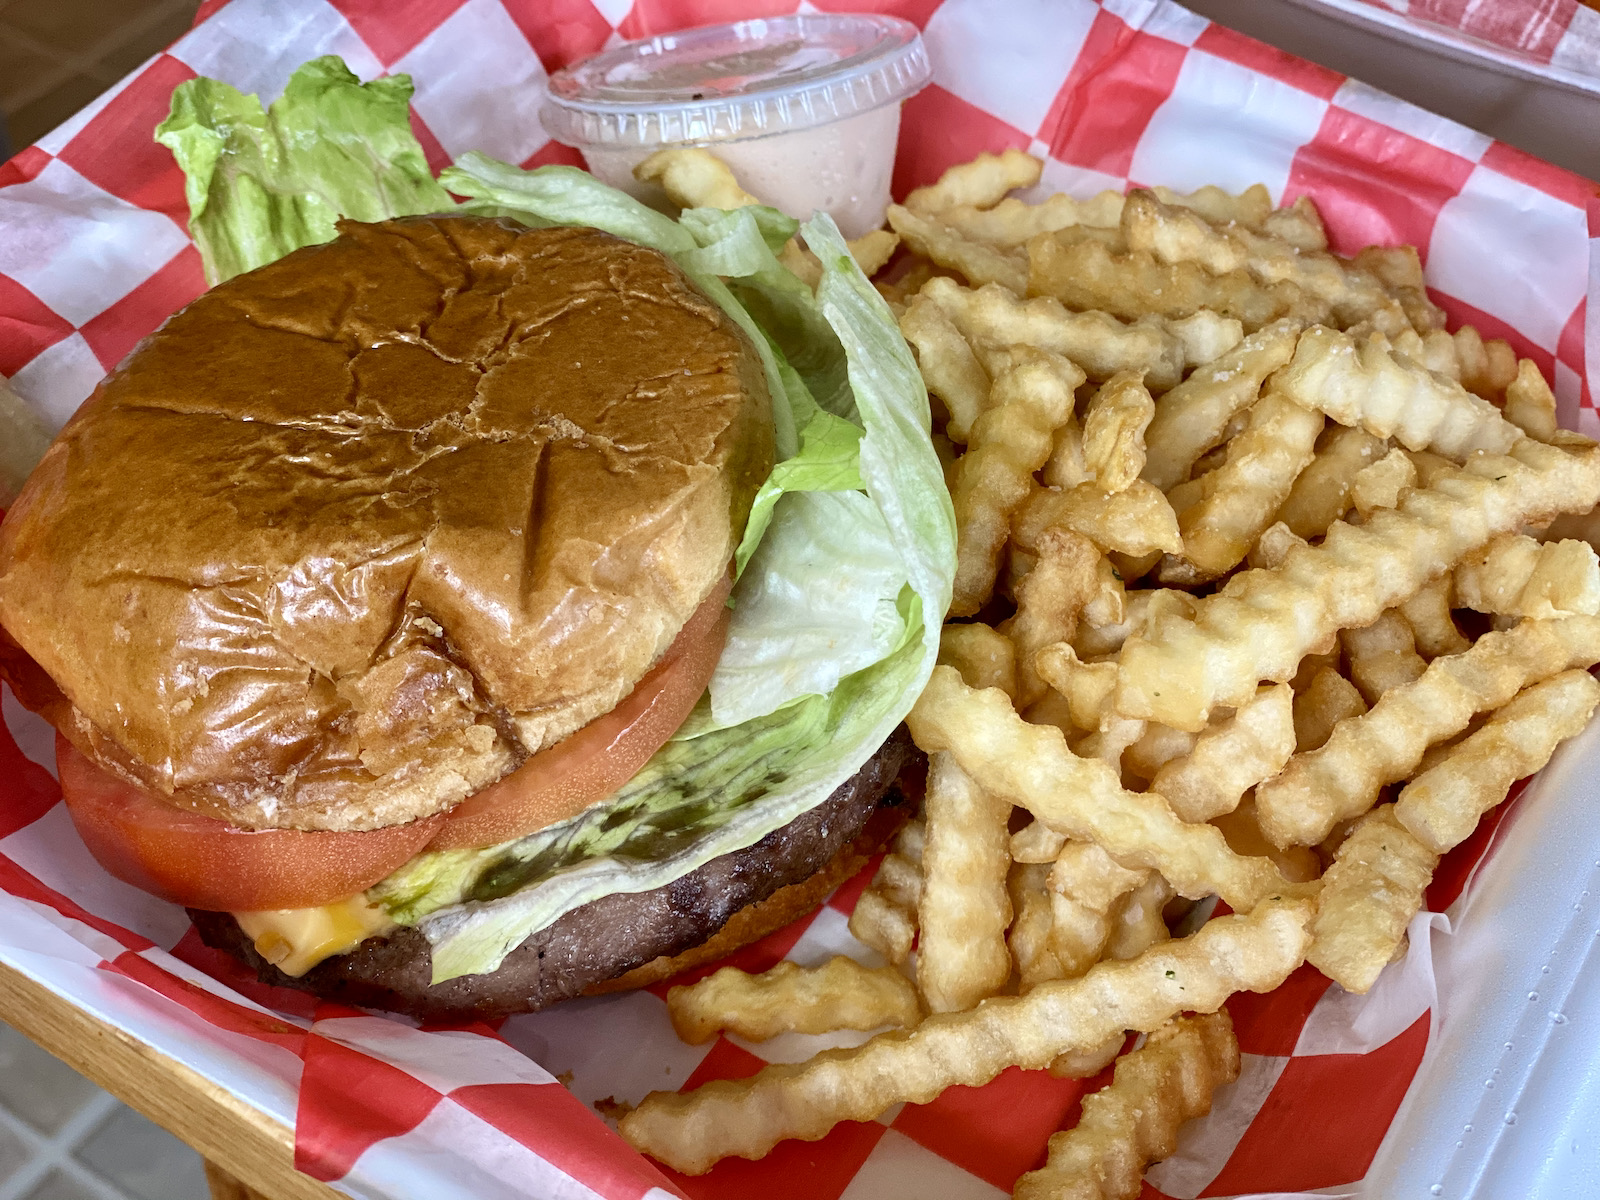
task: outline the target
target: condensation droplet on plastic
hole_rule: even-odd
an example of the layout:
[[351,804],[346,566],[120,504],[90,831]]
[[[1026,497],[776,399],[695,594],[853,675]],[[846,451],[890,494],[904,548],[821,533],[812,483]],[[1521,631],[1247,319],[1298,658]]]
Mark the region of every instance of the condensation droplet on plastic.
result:
[[1484,1087],[1487,1089],[1493,1089],[1495,1086],[1495,1082],[1492,1078],[1485,1081]]
[[1504,1118],[1504,1123],[1509,1126],[1514,1126],[1517,1122],[1517,1115],[1515,1111],[1508,1111]]
[[1546,975],[1550,974],[1550,967],[1547,965],[1541,968],[1541,974]]
[[1565,1014],[1558,1011],[1553,1011],[1549,1013],[1549,1017],[1552,1023],[1558,1025],[1562,1025],[1566,1024],[1568,1019]]
[[1443,1191],[1443,1185],[1436,1183],[1430,1187],[1430,1194],[1436,1196],[1442,1195]]
[[1535,1002],[1539,999],[1537,991],[1530,991],[1527,995],[1527,999],[1531,1002]]
[[1470,1134],[1473,1130],[1473,1125],[1469,1123],[1463,1127],[1463,1133]]
[[1503,1044],[1503,1050],[1510,1052],[1513,1048],[1513,1042],[1508,1041]]

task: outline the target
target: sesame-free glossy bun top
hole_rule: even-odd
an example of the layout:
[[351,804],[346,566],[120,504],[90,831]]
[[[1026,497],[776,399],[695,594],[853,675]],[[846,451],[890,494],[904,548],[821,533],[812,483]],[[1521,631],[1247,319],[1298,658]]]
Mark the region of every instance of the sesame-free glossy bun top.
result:
[[138,346],[61,432],[0,529],[0,625],[47,672],[62,695],[38,705],[92,758],[178,804],[249,828],[362,829],[396,824],[444,810],[615,705],[655,661],[726,569],[755,491],[773,460],[770,402],[759,361],[742,333],[664,255],[589,229],[538,229],[482,218],[433,217],[341,226],[340,236],[213,288]]

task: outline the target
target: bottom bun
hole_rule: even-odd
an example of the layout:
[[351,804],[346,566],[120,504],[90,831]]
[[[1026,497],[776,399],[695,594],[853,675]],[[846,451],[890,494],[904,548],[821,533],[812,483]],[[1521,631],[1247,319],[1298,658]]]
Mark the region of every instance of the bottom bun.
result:
[[250,966],[265,983],[308,991],[330,1000],[435,1019],[475,1019],[535,1011],[579,995],[641,987],[721,957],[783,926],[819,905],[833,889],[858,870],[906,818],[919,796],[926,763],[902,727],[826,801],[749,847],[719,857],[668,885],[647,892],[611,894],[574,910],[520,944],[495,971],[432,984],[430,947],[418,929],[403,928],[321,963],[300,977],[288,977],[261,958],[230,913],[189,912],[205,944],[230,952]]

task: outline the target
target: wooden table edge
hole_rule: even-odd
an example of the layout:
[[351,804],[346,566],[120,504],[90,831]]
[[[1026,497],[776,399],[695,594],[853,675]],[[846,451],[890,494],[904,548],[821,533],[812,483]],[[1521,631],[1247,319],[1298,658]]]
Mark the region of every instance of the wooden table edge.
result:
[[217,1169],[270,1200],[344,1200],[340,1192],[294,1169],[294,1131],[187,1066],[130,1035],[96,1019],[14,967],[0,961],[0,1018],[97,1084],[192,1147],[207,1160],[214,1194],[218,1194]]

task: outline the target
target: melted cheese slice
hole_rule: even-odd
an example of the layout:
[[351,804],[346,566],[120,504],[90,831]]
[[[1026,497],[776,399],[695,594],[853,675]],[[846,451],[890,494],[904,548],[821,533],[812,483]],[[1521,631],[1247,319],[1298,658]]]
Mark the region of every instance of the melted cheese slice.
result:
[[382,909],[367,902],[363,894],[324,907],[232,913],[238,924],[253,941],[257,953],[287,975],[297,978],[327,958],[353,950],[366,938],[387,933],[397,926]]

